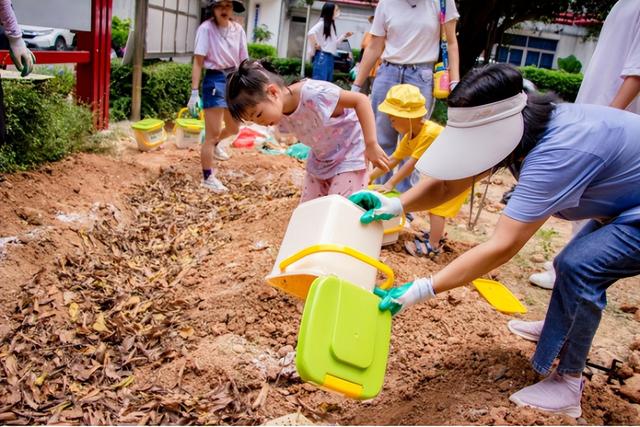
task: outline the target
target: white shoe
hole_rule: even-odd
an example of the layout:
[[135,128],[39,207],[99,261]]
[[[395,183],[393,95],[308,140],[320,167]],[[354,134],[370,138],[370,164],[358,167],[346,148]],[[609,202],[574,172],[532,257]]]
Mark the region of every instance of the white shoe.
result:
[[548,377],[538,383],[524,388],[508,397],[510,401],[521,407],[526,406],[552,413],[561,413],[576,418],[580,417],[582,412],[580,403],[584,382],[582,378],[577,378],[566,375],[560,375],[555,372]]
[[556,277],[555,270],[551,269],[543,272],[537,273],[532,274],[529,278],[530,282],[535,285],[545,289],[553,289]]
[[224,148],[221,143],[218,143],[214,148],[214,157],[219,160],[224,161],[231,159],[229,154]]
[[532,321],[510,320],[507,324],[508,329],[513,333],[527,340],[535,342],[539,341],[542,329],[544,325],[544,321]]
[[543,268],[548,271],[554,270],[553,262],[551,261],[547,261],[543,263]]
[[207,179],[202,181],[201,185],[206,188],[216,193],[223,193],[228,192],[228,188],[222,184],[222,182],[212,173]]

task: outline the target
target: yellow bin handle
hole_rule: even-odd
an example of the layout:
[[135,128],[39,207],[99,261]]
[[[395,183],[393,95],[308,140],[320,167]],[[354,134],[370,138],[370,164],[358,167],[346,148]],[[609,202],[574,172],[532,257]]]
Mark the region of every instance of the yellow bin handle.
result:
[[406,216],[403,214],[401,218],[401,221],[399,225],[395,227],[384,230],[384,235],[392,234],[398,232],[399,232],[403,229],[406,222]]
[[[188,108],[184,108],[180,109],[177,115],[177,119],[182,117],[184,114],[189,112]],[[202,110],[200,110],[199,115],[199,120],[203,120],[204,118],[204,114]]]
[[369,265],[374,267],[386,275],[387,277],[380,287],[383,289],[389,289],[393,284],[395,279],[395,275],[392,269],[385,264],[361,252],[347,246],[332,244],[318,244],[306,248],[281,261],[279,265],[281,273],[284,273],[286,268],[292,264],[309,255],[322,252],[333,252],[348,255]]

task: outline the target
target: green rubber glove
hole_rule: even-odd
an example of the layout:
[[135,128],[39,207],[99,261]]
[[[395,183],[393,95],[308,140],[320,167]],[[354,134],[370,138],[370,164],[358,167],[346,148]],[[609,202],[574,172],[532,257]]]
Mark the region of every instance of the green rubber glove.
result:
[[426,278],[420,278],[397,287],[386,290],[376,287],[373,293],[382,299],[379,304],[380,311],[389,310],[393,316],[399,313],[406,308],[415,304],[421,301],[435,297],[435,293],[433,289],[433,281],[431,277]]
[[349,196],[349,200],[367,211],[361,216],[360,221],[366,225],[374,221],[388,220],[403,214],[403,209],[400,198],[389,198],[377,192],[368,190],[364,190],[355,193]]

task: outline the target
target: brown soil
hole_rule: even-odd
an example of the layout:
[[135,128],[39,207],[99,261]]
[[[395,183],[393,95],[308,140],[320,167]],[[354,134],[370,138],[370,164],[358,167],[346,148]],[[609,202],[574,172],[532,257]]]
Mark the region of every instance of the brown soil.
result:
[[[632,387],[621,391],[598,371],[586,385],[583,401],[584,417],[577,420],[514,407],[508,400],[508,395],[538,379],[527,363],[535,346],[510,334],[505,325],[510,316],[497,313],[472,288],[461,288],[407,311],[395,319],[385,387],[377,398],[364,402],[349,400],[300,382],[292,361],[303,304],[263,283],[273,264],[292,209],[297,205],[303,167],[297,160],[236,149],[231,160],[221,165],[220,177],[232,189],[228,195],[214,195],[199,187],[198,152],[170,149],[140,154],[123,141],[118,154],[111,156],[81,154],[32,172],[0,176],[0,319],[0,421],[11,424],[44,423],[88,424],[159,423],[257,424],[297,411],[317,423],[335,424],[640,424],[633,396],[640,394]],[[638,324],[634,314],[640,301],[638,277],[622,281],[614,287],[590,358],[604,365],[616,358],[627,362],[628,376],[640,368],[640,342],[633,340]],[[397,244],[382,251],[382,259],[396,270],[399,283],[434,271],[489,235],[501,208],[498,199],[513,181],[505,174],[493,178],[488,205],[475,232],[466,231],[467,208],[448,225],[449,249],[434,261],[408,257]],[[526,277],[567,240],[569,225],[552,219],[515,259],[491,274],[510,287],[529,309],[526,319],[542,318],[550,293],[527,284]],[[413,227],[429,228],[421,216]]]

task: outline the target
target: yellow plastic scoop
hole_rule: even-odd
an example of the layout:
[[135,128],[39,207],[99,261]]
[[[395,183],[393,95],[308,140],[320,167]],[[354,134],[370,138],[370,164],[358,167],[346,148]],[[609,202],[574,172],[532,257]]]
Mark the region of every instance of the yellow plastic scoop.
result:
[[523,314],[527,312],[526,308],[510,290],[506,286],[499,282],[493,280],[480,278],[473,281],[472,283],[483,298],[498,311],[508,314],[519,313]]

